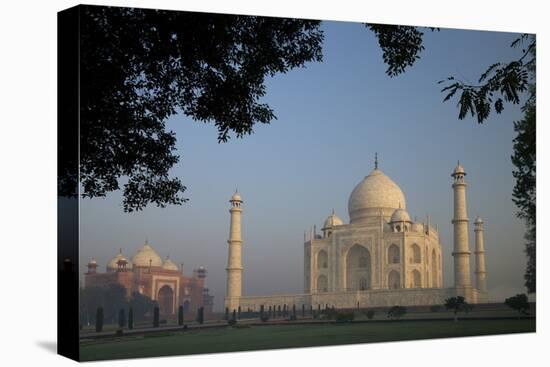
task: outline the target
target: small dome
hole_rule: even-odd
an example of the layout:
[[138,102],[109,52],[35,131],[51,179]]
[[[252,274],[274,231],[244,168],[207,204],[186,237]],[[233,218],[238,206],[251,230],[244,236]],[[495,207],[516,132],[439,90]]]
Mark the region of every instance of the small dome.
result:
[[410,217],[406,210],[400,208],[396,210],[395,211],[391,217],[391,222],[411,222]]
[[231,201],[237,201],[242,202],[242,201],[241,197],[237,191],[232,195],[230,202]]
[[152,247],[146,241],[142,248],[135,254],[132,260],[134,266],[145,267],[149,267],[150,265],[156,267],[162,267],[162,260]]
[[466,175],[466,173],[462,165],[458,161],[457,165],[454,170],[452,176],[459,174]]
[[90,262],[89,261],[88,265],[97,265],[97,263],[95,259],[93,257]]
[[168,256],[163,263],[162,268],[166,270],[169,270],[178,271],[178,267]]
[[477,216],[474,222],[476,224],[482,224],[484,223],[481,217]]
[[343,225],[343,221],[337,216],[335,215],[334,210],[331,215],[326,219],[323,226],[322,230],[336,226]]
[[114,270],[118,269],[118,262],[123,256],[121,250],[120,250],[118,254],[109,261],[107,265],[107,270]]
[[352,223],[365,217],[371,216],[379,214],[382,209],[388,216],[396,209],[400,207],[406,208],[405,196],[400,188],[392,179],[387,176],[379,169],[375,169],[367,176],[355,187],[350,196],[348,202],[348,208],[350,219]]

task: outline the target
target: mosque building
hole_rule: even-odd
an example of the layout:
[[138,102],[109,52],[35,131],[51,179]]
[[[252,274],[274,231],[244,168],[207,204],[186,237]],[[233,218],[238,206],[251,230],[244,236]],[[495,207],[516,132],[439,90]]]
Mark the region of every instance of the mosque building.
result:
[[195,312],[200,307],[204,307],[205,313],[211,313],[213,306],[213,296],[209,295],[209,291],[206,285],[207,270],[202,266],[194,269],[193,276],[185,276],[183,270],[183,263],[179,266],[168,257],[163,261],[147,240],[140,250],[129,260],[123,255],[122,250],[106,264],[106,273],[97,272],[98,264],[94,258],[87,265],[88,269],[84,278],[86,287],[106,287],[112,284],[119,284],[126,288],[128,298],[136,291],[158,302],[160,314],[164,317],[172,317],[176,315],[179,306],[183,306],[185,312]]
[[230,310],[239,308],[257,310],[263,307],[290,305],[313,307],[329,305],[337,308],[428,305],[441,305],[448,297],[463,296],[470,303],[487,303],[485,256],[483,238],[483,221],[479,217],[474,221],[475,229],[475,284],[471,280],[469,232],[469,222],[467,210],[465,170],[459,162],[452,173],[454,200],[454,216],[451,222],[454,230],[454,286],[449,288],[443,288],[443,253],[438,230],[429,221],[423,222],[411,220],[404,193],[397,184],[380,170],[376,159],[374,168],[352,191],[348,201],[349,223],[346,223],[333,212],[325,221],[319,234],[315,228],[304,235],[304,293],[298,294],[263,296],[252,296],[242,295],[243,266],[241,260],[243,243],[241,235],[242,198],[237,192],[231,197],[231,214],[225,307]]

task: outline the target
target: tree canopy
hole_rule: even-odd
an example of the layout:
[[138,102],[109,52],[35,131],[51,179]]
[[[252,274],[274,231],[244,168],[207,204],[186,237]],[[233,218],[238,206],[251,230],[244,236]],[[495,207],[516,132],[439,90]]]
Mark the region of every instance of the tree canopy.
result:
[[168,11],[130,8],[83,6],[81,16],[80,74],[81,78],[80,118],[80,162],[79,173],[69,166],[60,172],[59,191],[64,196],[75,196],[73,187],[80,185],[83,197],[101,197],[112,191],[123,189],[123,206],[125,211],[141,210],[150,202],[162,207],[169,204],[180,204],[188,200],[182,197],[185,187],[179,178],[169,176],[169,170],[180,159],[175,150],[176,137],[172,131],[166,131],[165,120],[179,111],[197,121],[214,124],[218,131],[218,141],[226,142],[233,132],[237,138],[252,133],[255,123],[270,123],[275,117],[273,110],[259,100],[265,95],[265,77],[304,66],[307,61],[322,61],[321,48],[323,37],[319,21],[281,18]]

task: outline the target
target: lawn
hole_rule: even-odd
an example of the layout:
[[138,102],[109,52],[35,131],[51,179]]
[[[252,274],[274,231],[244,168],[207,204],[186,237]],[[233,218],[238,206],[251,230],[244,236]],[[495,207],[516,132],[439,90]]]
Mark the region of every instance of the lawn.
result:
[[504,333],[535,332],[535,320],[508,320],[482,320],[440,321],[396,322],[340,324],[307,325],[254,326],[247,328],[229,328],[180,332],[171,332],[135,337],[81,342],[81,360],[85,361],[111,359],[177,355],[285,348],[304,347],[405,340],[499,334]]

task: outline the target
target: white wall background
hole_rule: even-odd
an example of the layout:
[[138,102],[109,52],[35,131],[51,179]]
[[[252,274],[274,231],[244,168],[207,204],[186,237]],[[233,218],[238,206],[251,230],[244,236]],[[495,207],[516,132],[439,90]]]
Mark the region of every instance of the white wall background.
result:
[[[73,1],[4,1],[0,7],[0,105],[1,127],[0,142],[2,210],[0,275],[2,280],[2,296],[0,304],[0,339],[2,364],[47,365],[63,366],[72,363],[54,353],[56,334],[56,27],[56,12],[78,3]],[[464,0],[455,2],[407,0],[376,2],[341,0],[336,2],[304,1],[187,0],[111,1],[86,1],[86,3],[206,11],[402,24],[429,24],[434,26],[538,33],[538,80],[538,101],[548,101],[548,63],[549,31],[544,2],[532,0],[517,2],[503,0],[479,1]],[[135,360],[131,363],[137,366],[150,366],[152,362],[173,365],[184,363],[209,365],[223,363],[227,366],[260,366],[309,364],[332,365],[347,363],[360,365],[397,364],[433,366],[460,366],[475,361],[475,365],[520,365],[533,364],[544,357],[548,343],[548,317],[545,312],[549,297],[545,291],[548,269],[540,265],[549,260],[544,245],[549,236],[539,224],[538,269],[538,334],[469,338],[256,352]],[[539,143],[538,188],[548,187],[548,146]],[[549,121],[548,107],[539,102],[539,121]],[[547,124],[538,123],[539,142],[549,137]],[[34,315],[26,319],[13,319],[8,316],[15,306],[23,314]],[[547,192],[539,190],[539,208],[544,208],[549,202]],[[39,304],[46,314],[36,317],[33,307]],[[539,210],[539,222],[544,223],[550,219],[543,211]],[[128,361],[98,363],[102,365],[123,365]]]

